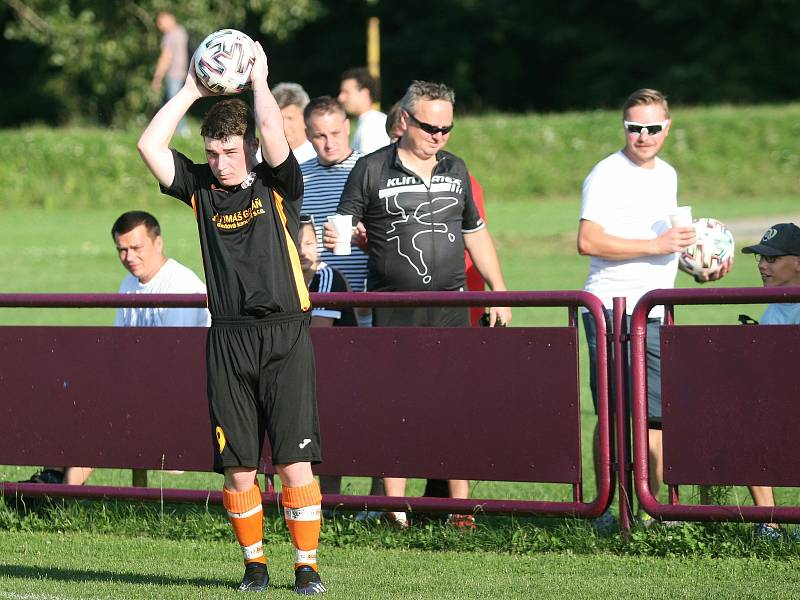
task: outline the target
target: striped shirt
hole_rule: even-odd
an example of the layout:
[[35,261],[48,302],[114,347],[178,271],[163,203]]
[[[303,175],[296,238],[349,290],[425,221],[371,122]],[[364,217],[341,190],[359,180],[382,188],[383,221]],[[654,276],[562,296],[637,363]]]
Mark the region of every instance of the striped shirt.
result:
[[353,167],[362,154],[353,151],[343,162],[327,166],[321,165],[317,157],[304,162],[300,166],[304,183],[304,195],[301,212],[313,216],[319,251],[319,260],[341,271],[344,275],[353,291],[364,291],[367,274],[367,254],[356,246],[352,246],[351,255],[335,255],[322,247],[322,228],[329,215],[335,214],[344,186]]

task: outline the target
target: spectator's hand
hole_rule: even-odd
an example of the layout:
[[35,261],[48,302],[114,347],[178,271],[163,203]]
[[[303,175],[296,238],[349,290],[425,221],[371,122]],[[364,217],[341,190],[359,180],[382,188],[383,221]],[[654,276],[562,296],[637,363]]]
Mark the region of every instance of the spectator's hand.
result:
[[680,252],[696,242],[696,232],[694,227],[689,226],[685,227],[674,227],[669,229],[659,236],[654,241],[658,254],[670,254],[676,252]]
[[253,42],[253,51],[255,58],[250,74],[250,81],[254,84],[257,82],[266,82],[268,77],[268,63],[266,55],[260,42]]
[[159,79],[154,78],[151,82],[151,88],[153,92],[158,93],[161,89],[162,85],[162,81]]
[[325,248],[331,251],[334,249],[338,236],[338,235],[332,223],[326,222],[323,225],[322,239],[323,245]]
[[351,243],[366,252],[368,244],[367,236],[365,226],[360,220],[354,229]]
[[512,313],[510,307],[489,307],[489,326],[492,327],[504,325],[508,325],[512,318]]
[[717,271],[710,273],[705,273],[695,276],[694,278],[696,282],[702,284],[711,281],[715,281],[720,279],[732,270],[734,259],[733,255],[725,261]]

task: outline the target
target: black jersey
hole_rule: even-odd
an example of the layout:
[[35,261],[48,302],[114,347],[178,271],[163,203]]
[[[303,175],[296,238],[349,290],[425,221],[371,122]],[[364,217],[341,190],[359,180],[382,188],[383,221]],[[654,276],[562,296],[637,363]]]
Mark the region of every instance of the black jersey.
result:
[[474,203],[468,171],[463,161],[449,152],[439,151],[429,187],[415,174],[404,167],[399,159],[395,143],[359,159],[348,178],[337,213],[353,215],[364,222],[368,239],[368,290],[373,291],[436,291],[461,289],[466,282],[463,234],[480,230],[485,226]]
[[300,313],[309,310],[310,304],[295,243],[299,226],[299,210],[303,193],[302,174],[291,151],[282,165],[272,168],[264,162],[257,164],[242,184],[227,188],[220,185],[207,164],[196,164],[174,149],[175,177],[171,187],[161,187],[163,193],[171,195],[193,207],[197,219],[208,293],[209,309],[213,317],[235,318],[244,316],[262,318],[280,314]]

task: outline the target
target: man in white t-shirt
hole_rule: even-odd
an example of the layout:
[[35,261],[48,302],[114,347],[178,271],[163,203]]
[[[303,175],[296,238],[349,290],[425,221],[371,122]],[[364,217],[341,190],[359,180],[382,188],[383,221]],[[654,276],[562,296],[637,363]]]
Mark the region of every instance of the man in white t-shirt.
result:
[[[163,254],[163,242],[158,221],[151,214],[141,211],[131,211],[123,214],[115,222],[111,231],[121,263],[130,273],[121,283],[119,293],[172,294],[206,294],[206,287],[194,272]],[[114,326],[135,327],[210,327],[210,314],[207,308],[180,308],[127,307],[118,309]],[[27,481],[39,483],[60,483],[79,485],[86,481],[93,469],[89,467],[47,467]]]
[[[678,265],[678,253],[696,241],[694,227],[671,227],[668,216],[677,208],[677,176],[675,170],[658,156],[669,133],[671,122],[666,96],[656,90],[640,89],[629,96],[623,107],[623,125],[626,139],[624,148],[597,163],[584,182],[577,243],[579,254],[592,257],[585,289],[600,298],[607,310],[613,309],[613,297],[625,297],[629,315],[642,295],[653,289],[673,288]],[[655,493],[663,480],[662,469],[659,327],[664,309],[658,306],[649,314],[647,338],[648,418],[651,488]],[[596,337],[593,319],[584,312],[584,321],[590,356],[590,378],[596,411]],[[730,267],[726,264],[712,279],[722,277]],[[595,449],[598,440],[595,430]]]
[[[754,255],[757,261],[758,268],[764,287],[800,286],[800,228],[792,223],[782,223],[771,226],[764,234],[758,244],[744,247],[741,252]],[[760,325],[800,325],[800,303],[773,303],[768,306],[760,321]],[[755,506],[775,506],[772,486],[749,486]],[[756,526],[756,533],[761,537],[777,540],[783,536],[783,530],[775,523],[761,523]]]
[[345,109],[348,115],[358,118],[358,124],[353,137],[352,148],[357,152],[364,154],[370,153],[389,144],[390,140],[386,131],[386,114],[373,108],[373,104],[380,101],[380,88],[379,81],[371,75],[368,69],[363,67],[349,69],[342,74],[338,99]]

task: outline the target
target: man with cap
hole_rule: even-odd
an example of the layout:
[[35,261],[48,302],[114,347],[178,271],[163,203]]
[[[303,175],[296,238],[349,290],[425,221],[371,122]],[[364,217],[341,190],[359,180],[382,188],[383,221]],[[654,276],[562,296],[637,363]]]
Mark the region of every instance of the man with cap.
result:
[[[792,223],[781,223],[772,226],[764,233],[759,243],[742,248],[743,253],[754,255],[764,287],[800,286],[800,227]],[[760,325],[777,325],[800,324],[800,303],[775,303],[768,306],[760,320]],[[755,506],[775,506],[773,491],[771,486],[749,486]],[[775,540],[782,538],[782,531],[776,523],[761,523],[756,526],[756,535]]]

